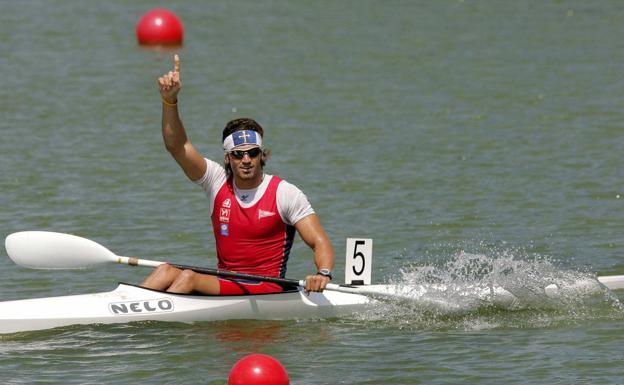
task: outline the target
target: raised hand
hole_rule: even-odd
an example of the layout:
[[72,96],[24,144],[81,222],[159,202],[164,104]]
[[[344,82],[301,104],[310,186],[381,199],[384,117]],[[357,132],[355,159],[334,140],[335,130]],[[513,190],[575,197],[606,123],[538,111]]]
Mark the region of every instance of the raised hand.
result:
[[174,56],[174,70],[167,73],[162,76],[158,78],[159,90],[162,98],[164,102],[169,104],[173,104],[177,103],[177,94],[181,88],[180,73],[180,58],[176,53]]

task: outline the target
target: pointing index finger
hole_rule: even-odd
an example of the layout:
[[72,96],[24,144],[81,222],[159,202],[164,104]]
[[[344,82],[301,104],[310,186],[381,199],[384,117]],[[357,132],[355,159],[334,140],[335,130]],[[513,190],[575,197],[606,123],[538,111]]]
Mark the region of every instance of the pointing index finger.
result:
[[174,58],[174,72],[180,73],[180,59],[177,53],[176,55],[175,53]]

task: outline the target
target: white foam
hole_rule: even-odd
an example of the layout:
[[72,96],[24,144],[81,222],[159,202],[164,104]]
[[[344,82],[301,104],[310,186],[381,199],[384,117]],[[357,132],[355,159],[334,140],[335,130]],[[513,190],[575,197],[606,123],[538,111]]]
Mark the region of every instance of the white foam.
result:
[[492,257],[481,254],[461,252],[441,264],[414,265],[404,266],[399,276],[394,278],[389,286],[400,295],[394,303],[385,301],[369,314],[362,315],[363,319],[384,321],[401,327],[434,328],[458,327],[463,329],[478,330],[501,326],[541,327],[552,323],[606,316],[624,317],[624,308],[617,298],[598,282],[594,275],[559,268],[546,257],[517,258],[510,252],[504,252]]

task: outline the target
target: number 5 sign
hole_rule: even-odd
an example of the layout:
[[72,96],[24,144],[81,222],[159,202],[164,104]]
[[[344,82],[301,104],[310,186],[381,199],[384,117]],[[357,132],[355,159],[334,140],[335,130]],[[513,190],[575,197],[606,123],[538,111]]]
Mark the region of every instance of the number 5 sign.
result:
[[364,285],[371,285],[372,259],[372,248],[373,240],[369,239],[347,238],[346,247],[345,280],[345,284]]

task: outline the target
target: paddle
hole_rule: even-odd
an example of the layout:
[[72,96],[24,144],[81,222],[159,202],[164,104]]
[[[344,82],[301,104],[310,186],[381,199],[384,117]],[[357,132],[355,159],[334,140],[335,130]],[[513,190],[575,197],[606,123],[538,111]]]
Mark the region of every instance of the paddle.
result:
[[[118,263],[136,266],[156,267],[166,262],[141,259],[132,257],[118,256],[103,246],[91,240],[69,234],[41,231],[26,231],[10,234],[5,241],[5,247],[10,258],[19,265],[30,268],[41,269],[75,269],[105,263]],[[182,269],[192,270],[199,273],[228,278],[244,279],[276,283],[288,286],[296,286],[305,287],[305,280],[298,280],[254,275],[208,268],[171,264],[172,266]],[[375,296],[387,296],[390,294],[357,286],[330,284],[326,285],[326,290]]]
[[[5,247],[10,258],[16,263],[22,266],[39,269],[75,269],[93,265],[108,263],[117,263],[135,266],[157,267],[165,262],[118,256],[103,246],[91,240],[73,235],[61,233],[40,231],[26,231],[10,234],[5,241]],[[414,294],[407,288],[390,285],[358,286],[331,284],[326,285],[326,290],[370,296],[379,298],[400,299],[413,299]],[[176,268],[192,270],[200,273],[228,278],[244,279],[277,283],[288,286],[296,286],[305,287],[305,280],[297,280],[253,275],[208,268],[171,264]],[[611,290],[624,289],[624,275],[597,277],[598,281]],[[552,283],[545,288],[547,295],[552,296],[557,296],[558,286]]]

